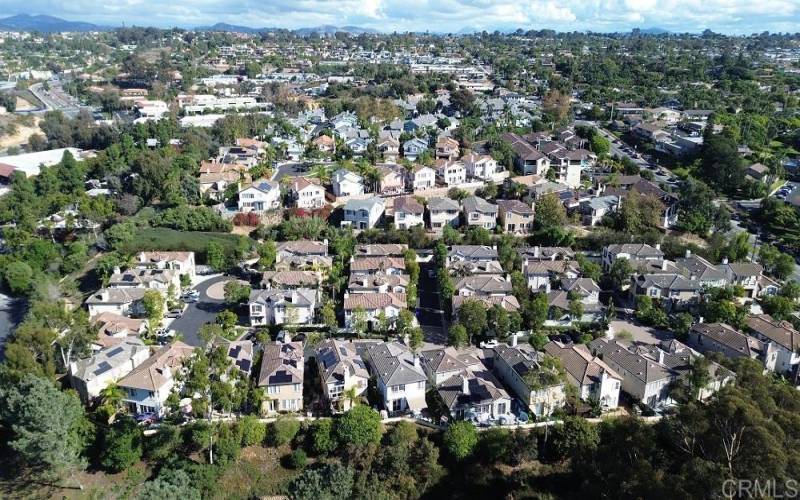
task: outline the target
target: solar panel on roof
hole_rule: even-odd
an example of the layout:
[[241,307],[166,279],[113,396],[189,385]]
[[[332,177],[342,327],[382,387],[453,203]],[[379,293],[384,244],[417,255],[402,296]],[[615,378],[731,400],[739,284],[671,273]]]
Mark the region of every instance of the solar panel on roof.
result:
[[285,371],[279,371],[269,378],[269,384],[275,384],[288,383],[292,381],[292,375]]
[[241,360],[240,365],[240,367],[242,371],[249,372],[250,368],[251,365],[250,360]]
[[103,360],[98,366],[93,373],[96,375],[99,375],[111,369],[111,365],[107,362]]
[[113,357],[118,354],[124,351],[125,350],[121,347],[118,347],[114,349],[107,354],[108,357]]

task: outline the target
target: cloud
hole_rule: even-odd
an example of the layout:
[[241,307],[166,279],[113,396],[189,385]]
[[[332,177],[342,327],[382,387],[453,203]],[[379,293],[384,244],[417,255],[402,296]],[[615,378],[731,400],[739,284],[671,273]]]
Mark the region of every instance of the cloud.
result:
[[190,27],[224,22],[255,27],[307,27],[322,24],[365,26],[381,30],[455,32],[467,27],[490,30],[510,28],[605,31],[628,30],[635,27],[660,27],[676,31],[700,31],[707,28],[723,32],[738,33],[797,30],[800,25],[800,2],[796,0],[458,0],[169,0],[116,0],[112,2],[93,0],[0,0],[0,17],[22,13],[45,14],[115,26],[125,24]]

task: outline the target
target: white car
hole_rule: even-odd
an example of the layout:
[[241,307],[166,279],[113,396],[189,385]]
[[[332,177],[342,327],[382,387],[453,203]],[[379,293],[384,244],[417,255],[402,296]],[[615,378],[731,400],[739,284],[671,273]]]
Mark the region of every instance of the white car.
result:
[[481,348],[493,348],[498,346],[499,344],[498,340],[494,339],[489,340],[481,342],[480,345]]

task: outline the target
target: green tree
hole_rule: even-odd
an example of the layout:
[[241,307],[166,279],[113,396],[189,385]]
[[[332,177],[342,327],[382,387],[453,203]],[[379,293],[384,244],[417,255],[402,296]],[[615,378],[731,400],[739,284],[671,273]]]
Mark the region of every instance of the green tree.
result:
[[277,256],[277,249],[274,241],[268,240],[258,247],[259,260],[258,263],[260,269],[265,270],[270,270],[274,268]]
[[184,470],[176,469],[168,469],[161,472],[158,477],[150,481],[145,482],[142,486],[137,497],[138,500],[201,500],[200,492],[192,485],[192,479]]
[[465,326],[469,341],[471,345],[473,337],[484,331],[487,325],[487,311],[484,303],[476,299],[469,298],[463,301],[458,311],[458,315],[459,323]]
[[113,473],[124,471],[141,460],[143,452],[143,440],[142,431],[131,417],[124,416],[117,419],[113,425],[105,432],[103,440],[101,463],[108,470]]
[[160,292],[156,290],[148,290],[144,293],[142,301],[149,328],[154,329],[160,326],[164,316],[164,310],[165,308],[164,299]]
[[333,452],[336,448],[336,441],[333,433],[334,429],[332,419],[321,419],[312,423],[310,433],[310,448],[312,453],[319,456],[324,456]]
[[263,443],[266,436],[266,425],[260,421],[255,415],[247,415],[238,420],[237,425],[237,432],[242,436],[242,446],[251,446]]
[[300,422],[296,419],[291,417],[281,416],[271,424],[271,428],[269,434],[270,441],[273,446],[282,446],[291,442],[300,430]]
[[328,300],[323,306],[321,312],[324,323],[330,332],[334,332],[338,327],[338,323],[335,308],[332,300]]
[[455,421],[448,427],[443,436],[443,445],[454,458],[458,461],[462,461],[471,456],[478,442],[478,434],[474,425],[467,421]]
[[336,463],[324,464],[321,468],[306,469],[289,483],[288,489],[290,498],[294,500],[349,500],[352,496],[354,481],[354,473],[352,468]]
[[206,251],[206,264],[216,271],[223,271],[226,267],[226,258],[224,249],[221,244],[215,241],[211,241],[207,244]]
[[32,286],[34,273],[31,267],[27,263],[19,261],[14,261],[6,265],[4,272],[5,281],[9,289],[12,293],[20,295],[28,293]]
[[555,194],[550,193],[543,196],[536,202],[535,209],[535,222],[538,228],[542,229],[557,228],[564,226],[566,222],[566,210],[561,202]]
[[50,381],[27,374],[17,384],[0,386],[0,420],[10,433],[8,444],[29,465],[36,468],[46,475],[60,479],[70,476],[74,479],[74,473],[81,470],[86,466],[82,455],[85,448],[88,426],[83,407],[76,396],[58,390]]
[[236,280],[232,280],[225,283],[224,288],[224,298],[227,303],[233,305],[239,304],[245,302],[249,299],[251,288],[248,284],[243,283]]
[[457,322],[452,324],[449,330],[448,339],[448,345],[458,348],[463,347],[469,344],[469,336],[465,327]]
[[358,405],[349,410],[337,421],[335,430],[338,441],[343,446],[349,444],[357,446],[365,446],[371,443],[376,443],[380,442],[382,432],[380,415],[373,409],[365,405]]

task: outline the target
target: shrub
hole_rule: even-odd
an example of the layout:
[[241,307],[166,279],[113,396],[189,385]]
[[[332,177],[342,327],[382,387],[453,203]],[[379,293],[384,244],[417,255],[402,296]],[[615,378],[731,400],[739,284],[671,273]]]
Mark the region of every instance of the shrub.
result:
[[300,422],[293,418],[289,417],[279,417],[276,421],[271,424],[270,441],[273,446],[282,446],[291,442],[297,434],[300,428]]
[[478,441],[477,431],[474,425],[467,421],[459,421],[450,425],[443,435],[443,442],[445,447],[456,460],[462,461],[471,455]]
[[286,458],[286,462],[289,467],[293,469],[299,470],[304,469],[307,464],[307,456],[305,452],[301,449],[296,449],[289,454]]
[[333,435],[333,421],[329,419],[322,419],[314,422],[311,427],[308,447],[313,454],[318,455],[324,455],[333,452],[336,447],[336,442]]
[[132,465],[141,459],[143,450],[142,445],[142,432],[133,419],[129,417],[123,417],[118,420],[106,433],[104,437],[101,463],[106,469],[112,472],[119,472],[125,470]]
[[343,445],[350,444],[358,446],[363,446],[371,443],[376,443],[380,442],[382,433],[380,416],[375,410],[364,405],[359,405],[346,412],[338,421],[336,427],[336,432],[339,443]]
[[252,415],[248,415],[239,420],[237,424],[239,434],[241,434],[243,446],[250,446],[262,443],[264,442],[266,435],[266,425],[259,421],[258,418]]

